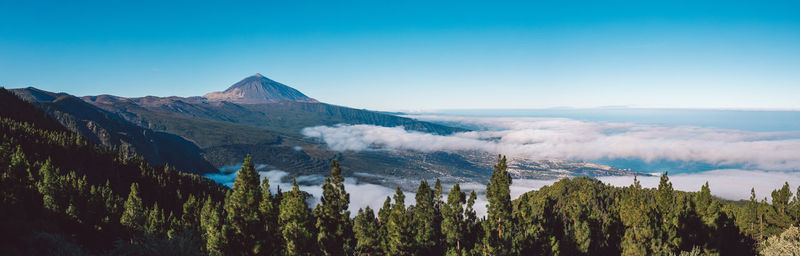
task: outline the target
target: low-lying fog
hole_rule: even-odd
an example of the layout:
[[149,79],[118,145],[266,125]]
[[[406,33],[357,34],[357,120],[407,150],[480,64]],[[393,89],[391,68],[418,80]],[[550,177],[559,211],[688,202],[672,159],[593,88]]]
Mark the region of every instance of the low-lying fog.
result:
[[[422,152],[476,150],[530,159],[549,159],[572,160],[611,164],[615,167],[646,173],[658,173],[668,170],[675,190],[697,191],[705,182],[709,182],[712,194],[721,198],[733,200],[750,199],[750,189],[754,188],[759,199],[770,197],[770,192],[788,182],[794,191],[800,183],[800,131],[793,129],[749,129],[747,125],[735,130],[737,121],[726,119],[725,126],[690,126],[697,123],[665,125],[558,118],[450,116],[446,115],[413,115],[416,119],[469,128],[475,131],[445,135],[438,135],[406,130],[401,127],[383,127],[368,125],[342,125],[309,127],[301,130],[305,136],[318,139],[334,151],[409,150]],[[351,194],[350,214],[367,205],[375,209],[380,208],[386,197],[394,194],[394,187],[359,182],[358,175],[376,175],[356,172],[356,177],[346,177],[346,189]],[[511,190],[512,198],[552,183],[556,180],[514,179]],[[319,199],[324,176],[314,175],[296,177],[302,189],[314,195],[313,206]],[[285,190],[292,188],[288,172],[276,170],[266,171],[264,165],[260,175],[270,177],[271,188],[275,190],[279,186]],[[474,190],[480,194],[476,209],[481,215],[486,212],[485,184],[469,183],[460,186],[466,191]],[[633,176],[606,176],[597,179],[615,186],[627,186],[633,183]],[[231,186],[236,173],[208,175],[212,179]],[[660,177],[638,177],[644,187],[656,187]],[[380,177],[398,184],[418,184],[418,180],[406,180],[401,177]],[[407,204],[412,204],[414,196],[409,190],[406,196]],[[644,165],[624,166],[629,163],[644,163]],[[444,181],[447,192],[451,185]]]
[[[714,169],[743,169],[777,171],[800,171],[800,131],[761,132],[690,126],[661,126],[630,123],[592,122],[561,118],[534,118],[427,116],[414,116],[418,119],[471,128],[475,131],[443,135],[439,135],[406,130],[401,127],[385,127],[369,125],[344,125],[308,127],[301,131],[305,136],[318,139],[327,144],[330,149],[338,151],[359,151],[379,149],[411,150],[423,152],[476,150],[534,160],[572,160],[604,163],[609,160],[628,159],[638,160],[648,163],[662,162],[681,163],[677,166],[705,166],[691,171],[704,171]],[[640,172],[661,172],[664,168],[651,168],[633,170]],[[685,168],[665,168],[672,172],[687,172]],[[631,168],[627,166],[613,166],[622,169]]]

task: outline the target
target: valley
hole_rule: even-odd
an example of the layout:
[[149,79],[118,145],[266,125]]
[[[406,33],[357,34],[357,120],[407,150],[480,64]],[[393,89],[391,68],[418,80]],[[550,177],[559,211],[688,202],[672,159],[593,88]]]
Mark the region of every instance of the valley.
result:
[[[401,127],[408,131],[437,135],[447,135],[469,131],[468,129],[417,120],[388,113],[343,107],[319,102],[290,87],[257,74],[235,83],[223,92],[210,93],[202,97],[158,97],[152,96],[133,98],[105,95],[75,97],[65,93],[54,93],[32,88],[11,89],[15,94],[34,103],[65,126],[99,144],[121,148],[126,152],[139,154],[152,163],[158,165],[169,165],[194,173],[216,173],[218,168],[236,164],[249,154],[253,160],[296,175],[325,174],[329,169],[329,163],[335,159],[339,161],[345,174],[366,173],[415,179],[447,179],[465,182],[485,182],[491,174],[491,167],[496,157],[492,152],[462,150],[427,152],[411,150],[381,149],[379,145],[368,151],[333,150],[321,140],[303,135],[300,131],[306,127],[345,125],[370,125],[386,127]],[[627,171],[608,166],[581,162],[558,160],[536,160],[519,157],[510,159],[510,173],[517,178],[552,179],[565,177],[646,174]],[[397,186],[384,180],[366,180],[389,186]]]

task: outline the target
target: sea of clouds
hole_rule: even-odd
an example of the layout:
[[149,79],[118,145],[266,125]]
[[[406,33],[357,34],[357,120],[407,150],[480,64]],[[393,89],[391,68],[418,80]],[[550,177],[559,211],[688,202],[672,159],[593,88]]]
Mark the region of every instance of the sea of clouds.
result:
[[438,116],[413,116],[421,120],[452,124],[476,129],[476,131],[457,133],[449,135],[439,135],[406,130],[401,127],[385,127],[369,125],[344,125],[308,127],[302,130],[303,135],[323,141],[334,151],[355,151],[385,149],[413,150],[422,152],[476,150],[536,160],[551,159],[590,161],[605,159],[639,159],[646,162],[659,161],[692,162],[745,169],[775,171],[799,171],[800,165],[800,131],[778,132],[760,132],[688,126],[660,126],[629,123],[592,122],[561,118],[518,118]]
[[[758,198],[770,198],[770,192],[788,182],[794,192],[800,182],[800,131],[762,132],[690,126],[664,126],[629,123],[584,121],[562,118],[475,117],[433,115],[415,115],[410,117],[422,120],[469,128],[475,131],[443,135],[439,135],[406,130],[401,127],[384,127],[368,125],[342,125],[309,127],[301,130],[305,136],[319,139],[327,144],[330,149],[340,151],[387,150],[410,150],[422,152],[476,150],[535,160],[544,159],[555,159],[585,161],[590,162],[605,159],[638,159],[645,162],[656,161],[667,161],[691,163],[703,163],[707,166],[719,166],[701,171],[683,172],[676,170],[670,176],[674,188],[683,191],[697,191],[708,181],[713,195],[732,200],[750,199],[750,188],[754,188]],[[523,193],[551,184],[557,180],[514,179],[511,189],[512,197],[516,198]],[[634,176],[608,176],[597,178],[605,183],[616,186],[628,186],[632,184]],[[638,177],[642,186],[654,188],[658,185],[659,177]],[[461,185],[463,189],[483,192],[485,184],[470,183]],[[485,198],[481,197],[476,208],[480,212],[485,212]]]
[[[800,186],[800,131],[762,132],[688,126],[661,126],[630,123],[594,122],[560,118],[476,117],[426,115],[414,115],[416,119],[470,128],[475,131],[443,135],[438,135],[406,130],[401,127],[384,127],[368,125],[342,125],[309,127],[302,130],[303,135],[324,141],[330,149],[340,151],[391,150],[410,150],[422,152],[476,150],[530,159],[556,159],[586,161],[590,162],[602,159],[639,159],[646,162],[655,161],[697,162],[719,167],[697,172],[671,172],[670,179],[675,189],[685,191],[698,191],[703,184],[708,182],[713,195],[728,200],[744,200],[750,198],[750,188],[754,189],[758,198],[770,200],[770,192],[788,182],[793,192]],[[387,196],[394,196],[395,188],[358,181],[359,175],[376,175],[356,173],[356,177],[346,177],[345,186],[351,197],[350,209],[352,216],[361,208],[368,206],[379,210]],[[308,205],[315,206],[319,201],[324,177],[319,175],[296,176],[301,189],[313,195]],[[273,191],[279,186],[285,191],[291,189],[290,173],[278,170],[269,170],[264,164],[257,167],[262,177],[268,177]],[[558,180],[513,179],[511,195],[514,199],[526,192],[551,184]],[[486,211],[485,184],[471,182],[460,185],[463,191],[476,191],[479,195],[474,209],[483,216]],[[607,184],[615,186],[630,186],[635,178],[631,176],[608,176],[597,178]],[[221,183],[232,186],[236,172],[207,175]],[[658,186],[659,176],[637,177],[643,187],[654,188]],[[407,180],[401,177],[381,177],[396,184],[418,184],[419,180]],[[406,191],[406,205],[414,204],[414,192]],[[445,183],[444,186],[447,192],[452,185]]]

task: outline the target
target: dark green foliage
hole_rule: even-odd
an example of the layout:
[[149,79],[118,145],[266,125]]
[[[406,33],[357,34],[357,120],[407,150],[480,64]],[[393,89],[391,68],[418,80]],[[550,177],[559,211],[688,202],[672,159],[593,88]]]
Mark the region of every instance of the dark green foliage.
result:
[[483,233],[481,229],[480,219],[478,219],[477,213],[474,209],[474,206],[477,199],[477,195],[473,190],[467,200],[466,208],[464,212],[465,218],[464,222],[465,228],[463,248],[462,250],[465,254],[474,255],[479,254],[482,246],[479,246],[481,238]]
[[317,253],[317,249],[314,237],[315,231],[313,227],[313,216],[311,211],[306,204],[307,194],[300,190],[296,181],[294,181],[292,190],[288,192],[284,193],[280,206],[279,224],[281,228],[281,232],[284,246],[283,251],[283,255],[313,255]]
[[[207,179],[198,176],[181,173],[171,168],[152,168],[141,157],[127,158],[118,149],[96,146],[82,137],[68,131],[46,115],[28,103],[20,100],[7,91],[0,89],[0,156],[0,203],[0,212],[4,217],[0,222],[0,230],[13,237],[0,236],[0,251],[7,255],[35,255],[50,248],[63,248],[65,254],[75,253],[81,254],[111,251],[120,254],[127,254],[145,245],[168,252],[178,243],[199,249],[179,236],[177,218],[188,195],[209,196],[215,200],[221,200],[224,188]],[[148,231],[158,230],[154,236],[149,237]],[[157,202],[158,210],[152,210]],[[14,230],[13,235],[6,230]]]
[[259,239],[261,246],[259,253],[263,255],[273,255],[280,252],[280,240],[281,242],[280,230],[278,224],[280,198],[272,195],[269,184],[269,179],[265,177],[262,181],[261,186],[262,196],[262,200],[259,206],[263,228],[263,230],[259,231],[262,235]]
[[455,184],[448,195],[447,202],[442,207],[442,214],[443,220],[441,226],[441,230],[443,234],[446,248],[446,253],[449,255],[462,255],[462,243],[465,243],[464,238],[467,227],[464,214],[464,205],[466,202],[466,194],[460,190],[459,184]]
[[781,214],[786,214],[788,209],[789,202],[792,197],[792,194],[787,181],[782,188],[778,190],[773,191],[771,195],[772,195],[772,203],[773,207],[775,207],[777,212]]
[[381,253],[382,251],[380,236],[376,236],[380,231],[378,220],[376,218],[372,209],[368,206],[364,209],[360,209],[353,221],[354,223],[353,229],[354,233],[354,239],[357,241],[355,247],[355,255],[376,255]]
[[138,183],[131,183],[130,192],[124,205],[124,210],[121,217],[120,223],[131,233],[136,234],[144,232],[145,228],[145,222],[148,216],[147,217],[140,195]]
[[793,222],[796,223],[800,223],[800,186],[799,186],[792,201],[792,202],[789,206],[788,210],[788,214]]
[[621,253],[619,246],[623,230],[620,220],[618,200],[620,196],[621,189],[607,186],[596,180],[587,178],[574,178],[572,179],[563,179],[549,186],[524,194],[514,202],[515,206],[514,216],[518,229],[514,238],[514,248],[518,249],[520,254],[545,254],[586,255],[592,253],[603,255],[617,255]]
[[246,158],[232,189],[227,189],[199,176],[181,173],[171,167],[153,167],[139,157],[130,158],[116,149],[96,146],[82,137],[66,131],[42,113],[0,90],[0,105],[31,111],[30,115],[8,114],[15,112],[0,108],[0,226],[0,249],[3,255],[37,255],[48,254],[71,255],[311,255],[444,255],[664,255],[690,251],[698,253],[728,255],[754,255],[767,237],[774,237],[793,225],[800,225],[800,201],[787,184],[771,193],[772,201],[760,200],[752,189],[750,201],[732,202],[714,198],[707,183],[697,192],[676,192],[665,173],[657,189],[645,189],[637,182],[626,188],[613,187],[591,178],[564,179],[511,200],[509,187],[511,183],[505,157],[500,157],[487,187],[488,216],[480,220],[474,209],[478,196],[474,191],[467,196],[456,183],[451,189],[446,201],[442,201],[443,187],[438,180],[432,188],[422,180],[416,195],[416,204],[407,207],[403,191],[398,188],[393,199],[388,198],[376,216],[371,208],[361,209],[352,221],[349,217],[349,196],[344,188],[344,178],[335,161],[323,187],[321,202],[312,213],[307,204],[309,197],[295,182],[290,192],[271,194],[266,178],[261,182],[250,158]]
[[439,250],[440,225],[438,220],[439,214],[435,197],[434,192],[428,185],[426,181],[422,179],[416,194],[416,204],[411,208],[412,220],[412,224],[414,228],[414,248],[417,255],[438,255],[443,253]]
[[391,198],[388,195],[382,206],[378,211],[379,232],[377,235],[379,239],[380,245],[383,252],[388,252],[389,250],[388,229],[388,225],[392,210]]
[[183,137],[161,132],[154,131],[143,125],[141,126],[122,120],[121,116],[112,114],[102,110],[76,97],[63,93],[54,93],[31,88],[13,89],[15,93],[33,102],[37,107],[62,124],[69,130],[77,133],[90,141],[99,145],[118,148],[121,154],[126,158],[141,156],[150,163],[156,165],[164,165],[169,164],[194,173],[212,173],[217,170],[201,156],[201,150],[193,143]]
[[511,176],[507,171],[506,156],[498,156],[498,161],[494,168],[494,172],[487,186],[486,196],[489,202],[487,215],[487,219],[484,225],[485,233],[483,240],[485,253],[495,255],[510,255],[512,251],[511,240],[512,235],[511,230],[513,224],[512,213],[512,207],[510,195]]
[[352,225],[349,217],[350,213],[347,209],[350,203],[349,194],[345,191],[344,184],[344,178],[338,163],[335,159],[332,164],[331,177],[327,177],[322,187],[323,191],[320,204],[315,208],[314,213],[316,220],[315,226],[317,230],[316,240],[323,255],[343,255],[352,250]]
[[145,227],[145,233],[150,236],[157,238],[163,238],[167,233],[169,229],[169,225],[168,220],[165,215],[163,210],[159,208],[157,202],[149,212],[147,217],[147,221]]
[[650,193],[643,189],[638,181],[634,178],[634,184],[626,188],[623,194],[620,204],[620,219],[625,229],[623,238],[621,242],[622,255],[652,255],[656,240],[654,215],[655,211],[653,207],[654,203]]
[[405,206],[405,196],[403,192],[400,188],[397,188],[396,193],[393,198],[394,199],[394,203],[391,207],[386,225],[386,242],[387,246],[385,253],[389,255],[413,255],[415,247],[414,232],[412,224],[412,219]]
[[200,222],[203,233],[203,237],[206,242],[205,247],[206,251],[211,255],[221,255],[224,249],[225,243],[222,231],[224,218],[221,213],[222,211],[220,205],[209,197],[205,201],[201,210]]
[[683,242],[678,233],[683,227],[683,223],[680,218],[684,213],[683,202],[679,202],[678,197],[674,192],[672,185],[666,172],[660,179],[659,185],[656,192],[656,207],[657,221],[660,226],[656,237],[657,241],[655,251],[668,252],[677,252]]
[[261,249],[261,243],[262,233],[265,232],[259,207],[262,201],[262,192],[258,173],[255,170],[254,166],[250,157],[247,157],[238,173],[233,186],[232,191],[225,200],[226,221],[224,227],[224,233],[225,241],[228,245],[229,253],[236,255],[245,255],[258,254]]
[[202,207],[202,201],[196,199],[195,195],[190,195],[182,207],[182,211],[180,223],[181,227],[179,228],[185,231],[192,231],[194,233],[200,225],[200,219]]

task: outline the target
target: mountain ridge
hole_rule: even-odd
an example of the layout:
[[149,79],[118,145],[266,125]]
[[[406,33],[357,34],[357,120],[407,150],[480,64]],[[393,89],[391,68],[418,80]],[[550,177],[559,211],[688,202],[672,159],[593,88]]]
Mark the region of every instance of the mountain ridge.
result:
[[[34,103],[70,129],[100,144],[117,147],[125,146],[130,152],[143,155],[157,164],[165,164],[164,160],[176,159],[159,157],[160,154],[178,151],[194,152],[194,159],[217,168],[237,163],[248,154],[253,155],[255,161],[271,165],[279,169],[300,173],[322,173],[328,171],[330,160],[336,158],[343,160],[345,169],[356,168],[389,169],[394,163],[408,162],[406,158],[371,156],[367,154],[347,153],[342,154],[330,151],[318,142],[304,137],[300,132],[302,128],[319,125],[352,124],[366,124],[391,127],[402,126],[406,129],[439,134],[449,134],[466,130],[377,112],[327,104],[322,102],[286,101],[252,104],[235,103],[230,101],[211,101],[199,96],[187,97],[162,97],[150,96],[129,98],[105,94],[77,98],[66,93],[54,93],[30,87],[12,90],[20,97]],[[164,134],[181,141],[187,149],[158,150],[161,143],[154,143],[152,136]],[[76,108],[54,103],[59,96],[74,99],[68,100],[81,108]],[[385,166],[369,165],[367,159],[384,158]],[[169,163],[181,169],[187,167]],[[203,172],[210,172],[210,168],[203,168]],[[85,113],[103,113],[89,116]]]
[[[367,172],[372,174],[429,179],[435,178],[483,182],[491,173],[494,155],[474,152],[440,152],[428,153],[403,150],[396,151],[386,150],[355,152],[340,152],[332,150],[322,141],[304,136],[300,130],[307,127],[345,124],[354,125],[358,124],[388,127],[402,127],[407,130],[442,135],[471,131],[464,128],[423,121],[382,112],[351,108],[319,102],[297,91],[299,100],[268,101],[263,91],[245,92],[245,96],[258,98],[260,103],[239,103],[227,100],[210,100],[201,96],[183,97],[151,97],[127,98],[105,94],[78,98],[65,93],[54,93],[31,88],[23,88],[29,93],[17,95],[31,101],[57,119],[68,128],[105,145],[116,146],[126,143],[133,152],[155,159],[157,163],[173,161],[180,158],[158,158],[159,154],[174,152],[191,152],[192,158],[216,168],[238,164],[245,156],[252,156],[253,161],[298,175],[322,174],[330,171],[329,162],[338,160],[344,173]],[[514,176],[526,178],[553,178],[555,174],[588,176],[619,175],[633,173],[606,166],[592,167],[582,163],[547,163],[522,163],[513,165],[519,170]],[[257,86],[273,80],[254,74],[228,88],[232,90],[250,86]],[[159,148],[164,143],[153,143],[151,137],[137,136],[146,130],[154,136],[162,134],[180,142],[177,147]],[[87,111],[76,110],[58,102],[59,97]],[[372,182],[384,183],[393,181],[375,178]],[[82,112],[103,113],[88,116]],[[552,173],[553,168],[567,172]],[[100,129],[92,129],[94,124],[99,124]],[[113,136],[123,136],[117,141]],[[72,113],[65,117],[59,114]]]
[[9,90],[18,97],[33,104],[42,110],[69,130],[79,134],[94,143],[117,148],[128,158],[140,155],[156,166],[169,164],[182,170],[190,172],[203,173],[213,172],[217,169],[202,158],[198,146],[182,137],[141,127],[129,122],[115,114],[96,107],[77,97],[64,93],[54,93],[34,88],[27,88],[13,89]]

